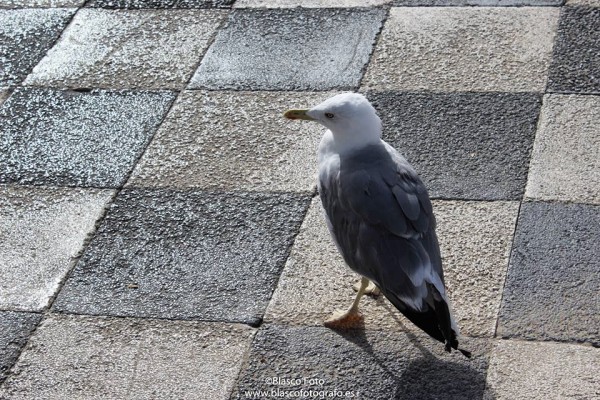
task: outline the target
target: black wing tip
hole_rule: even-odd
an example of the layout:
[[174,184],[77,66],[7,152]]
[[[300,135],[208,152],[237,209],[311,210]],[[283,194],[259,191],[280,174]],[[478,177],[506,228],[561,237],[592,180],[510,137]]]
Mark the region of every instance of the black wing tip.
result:
[[466,357],[470,359],[472,357],[472,353],[469,351],[459,348],[458,347],[458,342],[456,341],[453,343],[451,344],[448,340],[445,345],[445,350],[449,353],[451,353],[452,348],[459,351]]
[[472,353],[469,351],[462,349],[458,348],[457,350],[461,352],[464,356],[470,359],[472,357]]

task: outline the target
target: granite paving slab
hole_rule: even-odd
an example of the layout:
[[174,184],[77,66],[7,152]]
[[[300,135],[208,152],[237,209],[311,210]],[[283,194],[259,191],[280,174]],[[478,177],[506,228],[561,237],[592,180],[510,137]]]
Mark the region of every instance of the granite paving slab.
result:
[[254,330],[248,326],[230,324],[108,318],[100,317],[65,316],[50,314],[40,325],[26,347],[14,368],[14,372],[0,389],[0,398],[21,399],[81,399],[85,398],[122,399],[174,398],[181,399],[227,399],[240,368],[242,357],[250,343]]
[[476,399],[482,397],[488,360],[489,344],[486,340],[470,339],[468,344],[475,354],[472,360],[468,360],[458,353],[446,355],[441,344],[411,333],[383,332],[365,330],[337,332],[321,327],[285,327],[274,325],[260,329],[254,339],[248,361],[244,366],[232,399],[252,398],[251,394],[263,391],[261,398],[293,396],[297,393],[307,398],[313,393],[313,398],[334,398],[397,399]]
[[494,393],[489,395],[485,399],[510,400],[514,399],[533,400],[568,399],[590,399],[597,398],[600,393],[600,382],[598,378],[600,371],[600,349],[587,346],[553,343],[528,342],[503,340],[498,342],[492,352],[487,379],[488,389]]
[[210,10],[107,10],[86,8],[79,11],[58,42],[39,63],[24,82],[29,85],[35,85],[77,88],[108,88],[181,89],[188,81],[215,32],[225,15],[224,11]]
[[574,93],[591,93],[600,94],[600,8],[596,7],[584,6],[580,7],[562,7],[556,41],[554,47],[552,63],[550,68],[547,88],[549,92]]
[[83,6],[86,0],[0,0],[0,9],[5,8],[56,8],[71,7],[75,8]]
[[102,187],[111,188],[121,186],[154,133],[175,97],[172,92],[118,92],[102,91],[82,92],[35,88],[18,88],[0,108],[0,183]]
[[386,13],[383,8],[330,9],[298,9],[269,10],[253,9],[236,9],[229,16],[228,24],[220,30],[191,81],[189,88],[260,90],[312,90],[345,89],[357,87],[362,76],[362,70],[369,60],[376,35],[379,31]]
[[405,93],[393,91],[378,92],[370,91],[367,96],[379,113],[383,124],[383,136],[407,158],[423,179],[432,197],[454,199],[499,200],[516,200],[522,197],[525,187],[530,156],[535,134],[541,99],[538,94],[528,93]]
[[393,0],[236,0],[233,7],[240,8],[248,8],[252,7],[261,8],[293,8],[297,7],[316,8],[332,8],[361,7],[366,7],[384,5],[389,3]]
[[[518,210],[518,202],[472,202],[434,201],[434,209],[438,222],[438,232],[444,265],[446,284],[450,293],[456,319],[462,334],[469,336],[493,337],[509,258],[510,247]],[[338,252],[327,230],[320,201],[315,199],[305,219],[265,315],[265,321],[281,324],[318,326],[336,310],[343,310],[349,307],[355,295],[351,285],[360,278],[346,266]],[[360,306],[366,328],[375,330],[402,331],[406,329],[418,330],[381,296],[376,300],[364,296]]]
[[572,6],[582,5],[596,7],[600,7],[600,1],[598,0],[566,0],[566,5]]
[[597,295],[600,291],[599,259],[600,227],[600,206],[592,205],[533,202],[522,204],[514,241],[499,318],[497,334],[502,337],[516,337],[538,340],[552,340],[589,343],[600,346],[600,302]]
[[46,307],[55,294],[82,248],[87,237],[93,233],[96,222],[100,217],[106,204],[111,198],[113,191],[58,188],[32,188],[0,186],[0,277],[0,309],[39,311]]
[[198,187],[215,190],[313,191],[316,183],[318,143],[325,128],[313,123],[302,124],[284,119],[282,113],[288,109],[316,105],[332,94],[265,92],[222,92],[186,91],[181,94],[133,173],[127,186],[144,187]]
[[27,9],[5,10],[0,9],[0,66],[0,87],[14,86],[20,83],[53,45],[75,11],[74,9]]
[[226,193],[211,193],[199,191],[147,190],[124,189],[112,205],[102,225],[55,301],[54,309],[63,312],[104,315],[151,317],[236,322],[241,322],[255,325],[260,322],[309,202],[309,196],[283,193],[275,194],[230,192]]
[[531,160],[526,193],[527,197],[544,200],[558,200],[600,204],[600,129],[599,125],[600,115],[600,97],[594,96],[559,95],[545,95]]
[[561,6],[565,0],[394,0],[392,4],[395,6],[482,6],[487,7],[522,6]]
[[217,8],[230,8],[235,0],[92,0],[86,5],[89,7],[94,7],[112,9],[161,9],[165,8],[188,9]]
[[362,85],[367,88],[413,91],[429,90],[436,91],[492,91],[515,92],[544,92],[559,12],[557,8],[522,7],[518,8],[450,7],[398,7],[391,10],[369,65]]
[[8,371],[13,365],[17,359],[23,347],[26,343],[31,333],[42,318],[41,314],[18,312],[4,311],[0,311],[0,384],[4,381],[8,375]]

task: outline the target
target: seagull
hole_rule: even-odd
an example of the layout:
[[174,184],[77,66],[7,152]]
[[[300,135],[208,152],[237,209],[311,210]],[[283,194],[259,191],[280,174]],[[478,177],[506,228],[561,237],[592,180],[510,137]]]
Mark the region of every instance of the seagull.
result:
[[428,192],[415,170],[402,155],[382,139],[382,123],[374,108],[363,95],[356,93],[343,93],[330,98],[310,109],[293,109],[283,113],[287,119],[316,121],[326,128],[318,149],[318,190],[331,236],[348,266],[362,276],[355,300],[347,311],[334,313],[324,324],[331,328],[346,328],[356,326],[362,318],[358,308],[361,297],[366,293],[381,293],[409,320],[433,338],[445,344],[445,351],[456,349],[469,358],[471,353],[458,347],[459,330],[451,312],[445,286],[439,246],[435,230],[436,224]]

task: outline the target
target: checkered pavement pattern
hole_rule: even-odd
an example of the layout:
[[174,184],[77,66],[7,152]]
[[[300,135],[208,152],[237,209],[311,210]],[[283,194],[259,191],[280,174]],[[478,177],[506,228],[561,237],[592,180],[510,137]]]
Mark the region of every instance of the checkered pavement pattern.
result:
[[[200,399],[293,398],[436,399],[600,399],[600,12],[599,0],[319,0],[0,0],[0,399]],[[382,117],[385,137],[417,168],[433,198],[448,289],[466,349],[473,351],[473,359],[443,352],[443,346],[420,333],[383,298],[363,298],[364,328],[332,332],[321,323],[332,311],[349,306],[357,277],[345,266],[326,231],[315,186],[316,150],[323,129],[315,124],[285,121],[281,113],[289,108],[307,108],[342,91],[360,91],[368,97]]]

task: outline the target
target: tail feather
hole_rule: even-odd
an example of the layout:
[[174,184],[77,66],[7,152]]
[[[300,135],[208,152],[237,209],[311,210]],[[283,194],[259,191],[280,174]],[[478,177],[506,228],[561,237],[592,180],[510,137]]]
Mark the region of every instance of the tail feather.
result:
[[459,351],[468,358],[471,358],[471,352],[458,348],[459,343],[456,334],[452,328],[451,322],[450,311],[447,304],[443,299],[439,300],[434,300],[435,307],[429,307],[424,311],[416,311],[408,307],[394,295],[389,296],[384,291],[384,294],[400,312],[414,324],[430,336],[435,339],[445,344],[445,349],[450,353],[452,348]]

